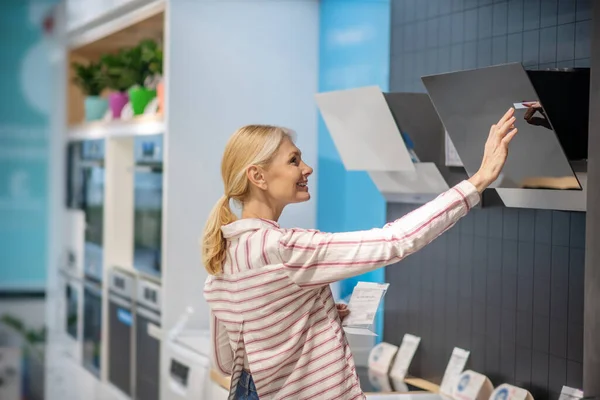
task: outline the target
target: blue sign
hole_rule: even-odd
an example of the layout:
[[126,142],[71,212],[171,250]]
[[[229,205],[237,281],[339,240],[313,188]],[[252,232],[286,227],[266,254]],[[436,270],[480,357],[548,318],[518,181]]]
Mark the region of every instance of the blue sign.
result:
[[117,317],[120,322],[127,326],[132,326],[133,324],[133,317],[131,312],[127,310],[120,308],[117,311]]

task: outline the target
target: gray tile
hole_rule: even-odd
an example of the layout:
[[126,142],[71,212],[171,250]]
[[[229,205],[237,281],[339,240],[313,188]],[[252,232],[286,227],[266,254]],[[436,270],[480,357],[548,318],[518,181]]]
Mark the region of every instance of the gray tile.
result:
[[524,32],[523,37],[523,65],[528,66],[534,65],[538,64],[539,56],[539,30],[533,30]]
[[[484,305],[480,305],[476,302],[472,308],[472,328],[474,334],[485,335],[486,333],[486,309]],[[481,303],[484,304],[486,303]]]
[[417,23],[417,27],[415,40],[416,42],[415,47],[416,45],[416,50],[424,50],[427,46],[427,21],[420,21],[418,22]]
[[458,13],[456,14],[452,14],[451,19],[451,37],[452,37],[451,41],[453,44],[462,43],[465,39],[465,34],[464,13]]
[[551,318],[550,323],[550,333],[549,344],[550,354],[558,357],[565,358],[567,357],[567,323],[566,319],[559,319]]
[[475,216],[475,235],[478,236],[487,237],[488,233],[488,211],[484,209],[472,210]]
[[503,340],[500,347],[500,371],[504,378],[508,381],[514,381],[515,377],[515,370],[516,346],[514,342]]
[[405,13],[405,8],[406,2],[402,1],[403,2],[392,2],[391,4],[392,26],[398,24],[396,25],[400,25],[404,23]]
[[584,333],[582,324],[568,324],[567,340],[568,346],[567,358],[573,361],[579,362],[583,362],[583,351]]
[[566,286],[568,285],[569,271],[569,248],[564,246],[552,246],[552,275],[551,279],[553,285],[561,284]]
[[416,24],[409,24],[402,27],[403,35],[403,46],[404,52],[411,52],[415,50],[415,42],[416,28]]
[[503,235],[504,239],[511,239],[515,240],[518,239],[518,223],[519,213],[517,209],[509,208],[504,209],[503,222]]
[[591,63],[590,58],[584,58],[582,59],[576,59],[574,62],[574,67],[579,68],[589,68],[591,67]]
[[521,33],[523,30],[523,6],[524,0],[509,0],[508,5],[508,24],[507,33]]
[[502,241],[502,268],[503,274],[507,274],[516,275],[518,272],[518,242],[515,240],[506,240],[506,239]]
[[590,57],[591,49],[591,21],[582,21],[576,23],[575,31],[575,58],[578,59],[586,58]]
[[452,10],[452,1],[450,0],[441,0],[440,3],[439,8],[440,6],[439,11],[440,15],[444,15],[449,14]]
[[517,274],[512,274],[502,273],[502,308],[508,309],[512,311],[516,311],[517,303]]
[[466,270],[461,270],[460,275],[460,289],[459,294],[462,302],[471,302],[473,294],[472,283],[472,269]]
[[500,337],[501,317],[499,311],[497,307],[490,306],[489,301],[486,312],[486,336],[492,341],[499,341]]
[[482,335],[473,335],[472,340],[471,354],[470,355],[469,363],[472,369],[476,371],[480,371],[485,370],[485,351],[486,347],[485,342],[485,337]]
[[487,293],[487,274],[485,269],[479,268],[475,268],[473,274],[473,300],[475,304],[485,305]]
[[487,266],[488,272],[500,272],[502,268],[502,241],[498,239],[490,238],[488,241],[488,248],[487,246],[488,257]]
[[566,321],[568,318],[568,309],[569,287],[566,283],[562,282],[560,284],[551,284],[551,317],[554,318],[564,319]]
[[488,239],[481,237],[474,237],[473,259],[474,267],[477,269],[487,270],[487,247]]
[[[460,257],[459,248],[459,235],[446,235],[446,243],[447,261],[447,265],[451,267],[458,267],[459,263],[459,255]],[[419,253],[411,255],[411,257]]]
[[427,16],[428,18],[432,18],[438,16],[440,12],[440,3],[442,2],[446,2],[446,0],[430,0],[426,3],[428,3]]
[[540,25],[542,28],[547,27],[556,26],[557,22],[558,0],[541,0],[541,14]]
[[552,244],[562,246],[569,246],[570,226],[570,213],[562,211],[552,211]]
[[452,12],[459,12],[469,7],[473,7],[473,2],[475,2],[475,7],[477,4],[477,0],[451,0],[452,4]]
[[591,8],[592,0],[577,0],[576,7],[576,17],[577,21],[587,20],[591,19],[592,15],[591,12]]
[[440,17],[439,21],[438,36],[439,34],[438,40],[439,46],[443,47],[449,45],[451,41],[451,15],[445,15]]
[[585,255],[583,249],[570,249],[569,282],[569,308],[568,312],[569,322],[581,324],[583,323],[584,298],[584,271],[585,267],[584,262]]
[[490,4],[490,6],[486,6],[478,8],[478,39],[484,39],[492,37],[493,12],[493,8]]
[[488,336],[486,341],[485,362],[485,371],[498,371],[500,367],[500,347],[499,340],[490,340]]
[[517,309],[520,311],[533,312],[533,306],[534,282],[532,278],[519,277],[517,284]]
[[466,216],[461,219],[460,230],[461,234],[473,235],[474,233],[474,223],[475,221],[474,214],[470,213],[469,212]]
[[567,363],[567,374],[566,385],[570,387],[579,388],[583,387],[583,367],[582,363],[572,361],[568,360]]
[[502,309],[501,314],[501,324],[500,328],[502,339],[511,342],[516,342],[517,315],[515,310]]
[[558,0],[558,17],[557,21],[559,25],[562,24],[570,23],[575,21],[576,7],[576,0]]
[[472,41],[477,40],[478,34],[478,9],[472,9],[464,12],[464,41]]
[[501,2],[493,5],[493,28],[492,32],[493,36],[506,35],[507,33],[508,8],[508,2]]
[[416,19],[418,20],[422,20],[426,18],[427,16],[427,2],[419,1],[417,1],[415,5],[416,7]]
[[463,69],[463,44],[452,45],[450,49],[450,71],[458,71]]
[[468,42],[464,44],[463,51],[463,69],[473,69],[477,67],[477,42]]
[[537,279],[534,282],[534,312],[538,315],[549,317],[550,315],[550,302],[551,296],[550,283],[551,282]]
[[480,7],[485,6],[491,4],[496,1],[499,1],[497,0],[479,0],[479,5]]
[[532,353],[532,370],[531,381],[532,385],[536,387],[541,390],[546,390],[548,386],[549,357],[547,353],[536,351],[534,350]]
[[488,233],[490,238],[502,238],[503,232],[503,208],[497,207],[489,209],[489,218]]
[[540,64],[549,63],[555,63],[557,55],[557,29],[555,26],[552,27],[540,29],[540,49],[539,60]]
[[566,380],[567,376],[567,370],[566,359],[550,355],[549,358],[549,390],[554,391],[552,392],[560,393],[563,386]]
[[532,332],[533,344],[532,348],[537,351],[548,353],[549,349],[549,340],[550,318],[534,314],[533,319]]
[[571,212],[570,227],[570,247],[575,248],[585,248],[586,228],[586,214],[582,212]]
[[574,61],[572,60],[568,60],[570,61],[563,61],[557,62],[557,68],[573,68],[574,66]]
[[535,244],[534,251],[535,251],[534,258],[534,276],[536,280],[543,280],[549,282],[551,278],[552,264],[551,256],[552,254],[552,249],[550,245],[544,244]]
[[518,219],[519,217],[519,240],[527,242],[533,242],[534,238],[534,232],[535,212],[534,210],[524,209],[520,209]]
[[427,48],[434,48],[438,46],[439,32],[439,26],[440,22],[439,18],[430,19],[427,23]]
[[534,276],[534,243],[529,242],[518,241],[518,273],[520,277],[533,278]]
[[405,22],[411,22],[416,20],[416,4],[418,0],[406,0],[404,1],[405,5]]
[[563,25],[557,27],[557,61],[571,60],[574,58],[575,46],[575,23],[570,23]]
[[516,331],[516,343],[521,346],[531,348],[532,344],[532,334],[533,314],[530,312],[521,312],[517,312]]
[[474,237],[470,235],[461,235],[459,239],[460,248],[460,252],[459,259],[461,269],[467,269],[472,270],[473,266],[473,261],[474,253],[473,255],[474,243]]
[[552,235],[552,212],[547,210],[536,210],[535,221],[535,243],[541,243],[550,244]]
[[492,271],[488,270],[487,279],[487,290],[486,305],[493,307],[500,307],[502,303],[502,277],[500,272]]
[[438,49],[438,69],[440,73],[444,73],[452,71],[450,67],[450,47],[442,47]]
[[540,0],[526,0],[524,3],[524,30],[528,30],[537,29],[540,27]]
[[516,347],[515,372],[515,383],[520,387],[527,387],[531,384],[532,364],[532,352],[530,347],[525,347],[517,345]]
[[439,68],[439,65],[437,59],[438,53],[437,49],[429,49],[426,54],[426,65],[425,74],[429,75],[431,74],[435,74],[441,72],[438,68]]
[[552,70],[556,68],[556,63],[554,62],[550,63],[546,63],[542,64],[539,65],[539,70]]
[[507,62],[521,62],[523,58],[523,33],[515,33],[507,35]]
[[584,320],[584,295],[583,284],[581,284],[581,287],[575,287],[575,285],[570,285],[569,290],[568,317],[569,323],[582,324]]

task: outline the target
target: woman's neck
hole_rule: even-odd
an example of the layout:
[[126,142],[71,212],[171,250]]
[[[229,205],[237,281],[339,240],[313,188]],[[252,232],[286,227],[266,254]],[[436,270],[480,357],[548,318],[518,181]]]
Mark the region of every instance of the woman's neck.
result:
[[244,204],[242,211],[242,218],[258,218],[270,220],[277,222],[281,214],[282,210],[279,209],[263,201],[251,200],[247,200]]

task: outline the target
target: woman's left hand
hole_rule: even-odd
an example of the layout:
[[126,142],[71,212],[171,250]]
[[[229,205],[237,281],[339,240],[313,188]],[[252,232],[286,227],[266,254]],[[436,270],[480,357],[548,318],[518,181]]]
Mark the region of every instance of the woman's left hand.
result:
[[350,311],[347,305],[345,304],[337,303],[336,306],[337,311],[340,318],[342,320],[350,314]]

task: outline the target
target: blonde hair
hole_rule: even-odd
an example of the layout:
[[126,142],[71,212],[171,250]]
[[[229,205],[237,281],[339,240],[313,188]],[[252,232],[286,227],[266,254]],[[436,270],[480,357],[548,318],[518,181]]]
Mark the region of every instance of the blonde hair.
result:
[[250,183],[246,174],[247,167],[254,165],[265,167],[270,163],[285,138],[294,139],[294,132],[286,128],[267,125],[247,125],[237,130],[228,141],[222,158],[221,169],[222,178],[224,185],[224,195],[217,201],[210,214],[204,230],[202,241],[202,261],[209,274],[216,275],[222,273],[222,268],[226,255],[226,241],[222,234],[221,227],[235,221],[237,219],[230,207],[230,199],[241,205],[248,194],[250,189]]

